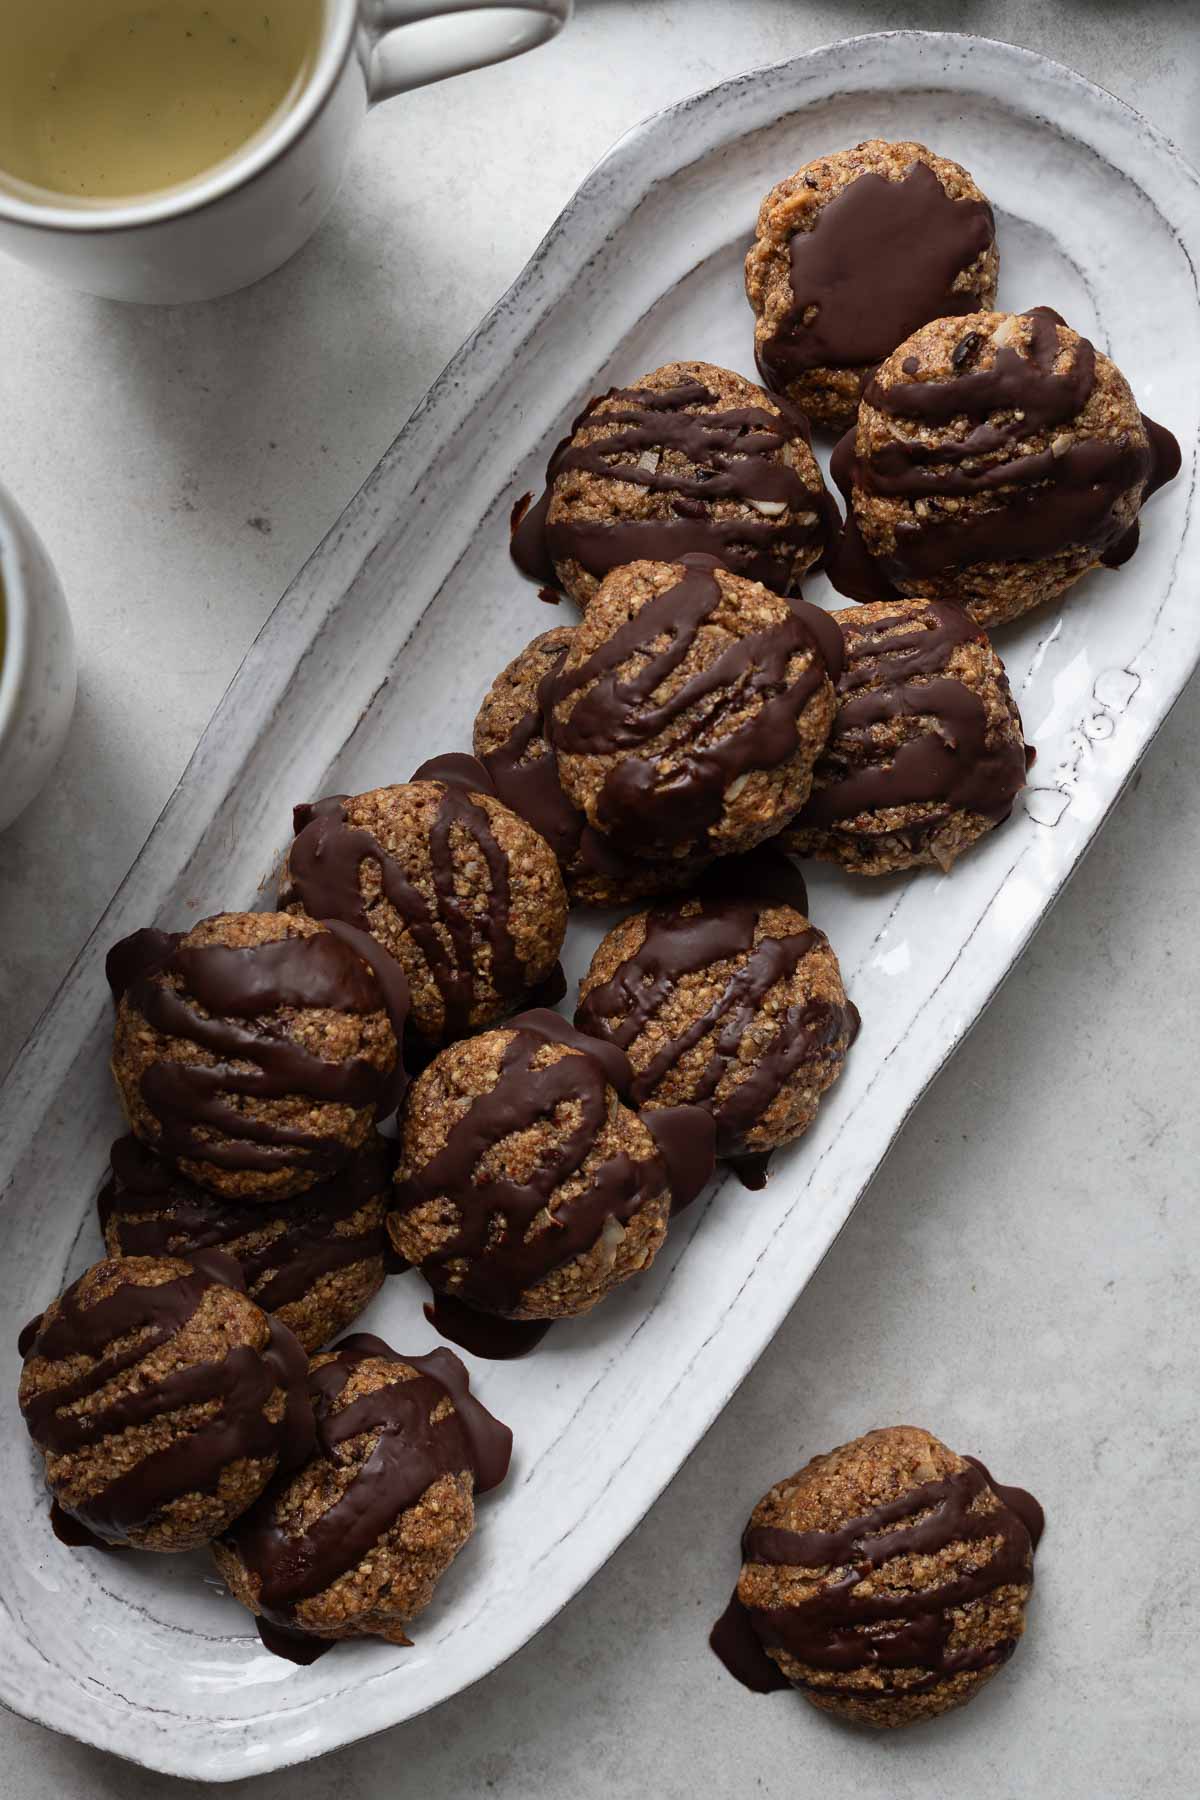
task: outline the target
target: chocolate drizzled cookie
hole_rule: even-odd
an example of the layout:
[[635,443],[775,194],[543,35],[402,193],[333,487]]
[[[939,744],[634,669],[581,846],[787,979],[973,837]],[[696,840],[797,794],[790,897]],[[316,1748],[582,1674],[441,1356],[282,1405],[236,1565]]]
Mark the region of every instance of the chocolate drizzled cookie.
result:
[[503,1016],[553,975],[565,931],[567,901],[554,855],[539,834],[486,791],[473,791],[459,779],[422,779],[353,796],[336,796],[295,809],[295,835],[282,885],[280,905],[322,920],[340,920],[373,936],[403,967],[410,983],[413,1029],[429,1043],[442,1043]]
[[567,797],[559,777],[557,757],[545,728],[555,680],[574,640],[575,627],[558,627],[537,637],[500,673],[482,704],[474,726],[474,750],[498,798],[537,830],[555,852],[570,899],[583,905],[611,906],[678,889],[694,878],[710,859],[700,855],[668,861],[638,858],[590,825],[584,812]]
[[772,189],[760,205],[755,242],[746,259],[746,292],[755,313],[755,357],[768,387],[789,396],[814,422],[840,428],[850,421],[874,369],[906,338],[929,320],[976,312],[994,304],[998,267],[994,220],[988,201],[965,169],[917,143],[876,140],[815,159]]
[[813,763],[829,734],[835,704],[831,680],[840,670],[841,634],[820,609],[781,597],[727,572],[708,557],[688,556],[679,564],[635,563],[609,576],[589,608],[549,689],[546,725],[564,791],[596,830],[641,857],[662,859],[731,853],[749,848],[779,829],[807,798]]
[[919,1721],[968,1702],[1018,1647],[1033,1581],[1033,1553],[1044,1525],[1040,1506],[1020,1489],[1000,1487],[977,1460],[958,1456],[928,1433],[909,1426],[873,1431],[810,1463],[759,1501],[742,1539],[743,1566],[733,1600],[712,1634],[712,1647],[735,1676],[756,1692],[794,1686],[819,1708],[871,1726],[892,1727]]
[[704,1107],[714,1119],[717,1155],[734,1159],[750,1185],[761,1186],[768,1152],[802,1135],[815,1116],[820,1095],[836,1079],[858,1028],[857,1011],[846,999],[836,958],[826,939],[784,895],[780,877],[773,885],[759,874],[769,855],[786,872],[786,859],[762,851],[713,872],[694,898],[626,918],[603,939],[582,982],[576,1022],[580,1029],[625,1051],[634,1070],[629,1099],[641,1109],[687,1104]]
[[56,1531],[67,1543],[178,1552],[204,1544],[252,1504],[277,1470],[294,1467],[312,1448],[312,1415],[305,1388],[306,1358],[293,1335],[245,1296],[234,1261],[211,1250],[190,1258],[134,1257],[102,1261],[83,1275],[22,1332],[19,1348],[25,1360],[18,1398],[29,1432],[44,1457]]
[[798,854],[837,862],[859,874],[884,874],[928,864],[948,870],[966,848],[1009,816],[1034,752],[1024,744],[1021,720],[1002,664],[984,632],[960,606],[948,601],[912,599],[863,605],[832,615],[844,633],[846,653],[833,732],[814,772],[813,790],[796,820],[780,837],[781,846]]
[[847,524],[829,573],[838,589],[860,602],[915,595],[959,601],[981,625],[997,625],[1062,594],[1091,567],[1122,565],[1137,548],[1139,511],[1150,495],[1179,471],[1179,448],[1170,434],[1140,414],[1126,381],[1112,362],[1047,308],[1018,315],[982,313],[927,325],[895,350],[867,387],[856,425],[835,450],[832,470],[847,500]]
[[111,1066],[132,1132],[201,1185],[232,1198],[281,1198],[302,1192],[338,1169],[366,1141],[375,1120],[394,1112],[405,1082],[399,1047],[409,1006],[404,971],[366,934],[338,921],[328,926],[279,914],[228,914],[206,919],[185,934],[140,930],[113,948],[106,969],[118,1009]]
[[435,1292],[481,1312],[521,1320],[547,1320],[586,1312],[616,1286],[650,1264],[664,1240],[672,1203],[672,1151],[618,1097],[630,1084],[630,1064],[618,1048],[586,1038],[556,1014],[538,1011],[444,1051],[415,1082],[404,1117],[394,1205],[387,1222],[394,1247],[408,1260],[418,1264]]
[[500,1484],[508,1470],[513,1435],[471,1393],[466,1369],[455,1355],[442,1347],[425,1356],[403,1356],[370,1334],[355,1334],[311,1361],[308,1384],[316,1424],[313,1458],[288,1479],[277,1482],[212,1550],[232,1594],[252,1611],[266,1647],[296,1662],[310,1663],[341,1639],[372,1636],[408,1646],[407,1626],[429,1603],[438,1582],[474,1529],[474,1497]]
[[650,372],[631,388],[616,389],[591,400],[550,458],[543,497],[515,515],[512,549],[517,566],[534,580],[562,588],[584,608],[605,576],[626,563],[644,560],[672,562],[694,551],[714,556],[731,571],[785,594],[796,589],[804,572],[822,559],[840,523],[812,452],[805,416],[735,373],[703,362],[675,362]]
[[305,1351],[313,1351],[344,1329],[366,1306],[384,1281],[387,1241],[383,1221],[394,1161],[393,1148],[377,1135],[337,1173],[277,1207],[225,1199],[206,1192],[169,1167],[136,1138],[127,1135],[112,1146],[110,1174],[98,1197],[99,1220],[110,1256],[185,1257],[198,1250],[218,1249],[237,1262],[250,1297],[292,1329]]

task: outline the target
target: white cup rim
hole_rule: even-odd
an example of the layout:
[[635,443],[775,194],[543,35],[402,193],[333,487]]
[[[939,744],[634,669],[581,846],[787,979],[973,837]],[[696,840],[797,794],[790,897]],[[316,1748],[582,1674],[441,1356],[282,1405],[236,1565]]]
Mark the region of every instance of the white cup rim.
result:
[[[329,96],[345,62],[357,28],[356,0],[324,0],[326,15],[321,46],[306,85],[293,106],[261,137],[253,141],[242,154],[229,158],[207,176],[165,192],[138,199],[83,209],[30,201],[0,189],[0,219],[35,228],[87,235],[140,228],[195,213],[249,182],[280,157],[311,125]],[[3,727],[3,714],[0,710],[0,732]]]
[[28,593],[23,573],[20,534],[13,516],[13,504],[4,486],[0,483],[0,578],[3,588],[3,654],[0,663],[0,748],[2,748],[16,717],[25,677],[29,638]]

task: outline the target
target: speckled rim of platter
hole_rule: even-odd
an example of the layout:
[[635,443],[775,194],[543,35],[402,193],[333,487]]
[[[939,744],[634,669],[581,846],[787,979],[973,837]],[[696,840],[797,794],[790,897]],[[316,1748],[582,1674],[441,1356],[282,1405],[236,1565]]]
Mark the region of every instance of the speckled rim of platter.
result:
[[[413,1716],[481,1678],[529,1639],[595,1572],[642,1516],[747,1373],[833,1241],[908,1112],[989,999],[1076,865],[1200,657],[1200,611],[1183,578],[1196,538],[1194,497],[1200,381],[1196,357],[1171,360],[1163,332],[1197,333],[1200,179],[1145,119],[1070,71],[1010,46],[949,34],[891,33],[842,42],[717,85],[631,131],[593,171],[509,291],[458,354],[272,614],[224,699],[153,833],[0,1092],[0,1480],[11,1512],[0,1564],[0,1702],[32,1718],[155,1769],[217,1782],[294,1763]],[[132,928],[260,899],[286,835],[287,801],[329,790],[344,773],[393,780],[430,749],[463,745],[481,684],[545,619],[502,564],[506,507],[533,479],[558,423],[613,363],[650,367],[672,320],[706,303],[709,263],[727,283],[754,216],[747,197],[795,164],[812,128],[847,142],[892,120],[892,135],[933,135],[950,154],[999,165],[1025,145],[1027,164],[987,178],[1030,279],[1048,267],[1046,173],[1059,180],[1061,278],[1103,344],[1109,331],[1123,362],[1154,297],[1154,328],[1130,371],[1140,399],[1181,436],[1185,471],[1148,517],[1143,550],[1119,580],[1002,643],[1041,759],[1024,810],[953,875],[848,894],[828,872],[814,883],[813,915],[833,933],[867,1028],[812,1134],[781,1162],[763,1200],[699,1204],[648,1275],[525,1365],[472,1365],[484,1397],[518,1430],[517,1468],[423,1621],[416,1650],[348,1645],[309,1671],[267,1664],[241,1614],[203,1585],[198,1564],[72,1556],[49,1536],[37,1466],[15,1415],[16,1328],[97,1252],[89,1202],[117,1121],[105,1074],[104,947]],[[713,305],[712,337],[675,351],[732,361],[733,307],[740,306],[738,367],[749,362],[750,323],[735,282]],[[366,1322],[404,1344],[421,1316],[411,1283],[393,1282]],[[428,710],[448,722],[430,746]]]

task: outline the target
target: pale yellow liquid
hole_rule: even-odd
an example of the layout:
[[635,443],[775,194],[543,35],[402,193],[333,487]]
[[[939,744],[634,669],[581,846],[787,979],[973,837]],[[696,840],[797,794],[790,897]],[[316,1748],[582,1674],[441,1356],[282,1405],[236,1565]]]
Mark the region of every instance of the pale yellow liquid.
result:
[[0,0],[0,184],[17,191],[32,189],[85,203],[144,195],[187,183],[228,159],[290,108],[307,82],[321,38],[322,0],[218,0],[208,5],[179,0]]

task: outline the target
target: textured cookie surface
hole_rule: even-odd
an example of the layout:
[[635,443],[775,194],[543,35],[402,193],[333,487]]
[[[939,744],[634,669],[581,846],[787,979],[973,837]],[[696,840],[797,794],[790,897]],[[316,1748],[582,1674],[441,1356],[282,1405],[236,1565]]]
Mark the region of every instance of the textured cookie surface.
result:
[[323,919],[338,919],[369,933],[401,964],[409,981],[414,1029],[429,1042],[442,1042],[482,1026],[509,1011],[553,971],[565,931],[567,901],[554,854],[537,832],[492,796],[471,791],[456,781],[419,780],[351,796],[338,796],[295,809],[297,835],[290,852],[280,900],[286,907]]
[[582,905],[613,906],[676,890],[695,878],[710,859],[700,856],[667,860],[647,860],[630,854],[589,825],[585,814],[567,798],[559,778],[556,754],[545,732],[545,712],[554,680],[574,639],[575,627],[557,627],[535,638],[497,677],[481,706],[474,725],[474,750],[495,785],[498,797],[540,833],[556,854],[570,899]]
[[100,1224],[110,1256],[185,1257],[197,1250],[218,1249],[238,1263],[249,1296],[292,1330],[305,1350],[312,1352],[342,1330],[364,1309],[384,1281],[386,1238],[383,1222],[393,1159],[380,1137],[355,1154],[339,1173],[277,1206],[239,1202],[212,1195],[179,1175],[130,1135],[112,1146],[110,1176],[99,1197]]
[[105,1260],[86,1272],[21,1335],[24,1364],[18,1397],[29,1431],[45,1459],[46,1478],[56,1503],[56,1528],[65,1540],[175,1552],[203,1545],[253,1503],[278,1468],[294,1466],[311,1448],[312,1417],[305,1389],[305,1358],[295,1338],[223,1277],[237,1281],[237,1266],[219,1255],[208,1262],[148,1256]]
[[204,920],[184,935],[141,930],[111,950],[106,968],[118,1007],[111,1066],[133,1134],[201,1185],[230,1198],[282,1198],[302,1192],[343,1165],[368,1138],[375,1119],[394,1111],[404,1081],[399,1046],[409,1004],[403,974],[366,934],[279,913],[229,913]]
[[838,672],[842,636],[819,609],[785,600],[764,587],[729,574],[706,557],[689,557],[679,564],[635,563],[610,574],[591,603],[551,687],[546,721],[563,788],[591,825],[628,853],[663,859],[747,850],[782,827],[807,798],[814,761],[827,740],[835,709],[830,674]]
[[646,1125],[619,1098],[598,1058],[519,1024],[465,1041],[442,1052],[413,1085],[404,1114],[395,1199],[387,1224],[394,1245],[439,1290],[483,1312],[524,1320],[556,1318],[586,1312],[616,1286],[650,1264],[665,1238],[670,1202],[668,1173]]
[[911,599],[862,605],[833,615],[844,631],[846,654],[833,733],[815,771],[813,789],[804,809],[779,841],[797,854],[837,862],[859,874],[885,874],[926,864],[948,870],[963,851],[1008,816],[1026,778],[1027,754],[1020,717],[1001,661],[984,632],[960,606],[946,601]]
[[824,553],[837,520],[809,442],[808,421],[790,405],[729,370],[701,362],[673,362],[648,373],[630,388],[614,389],[590,402],[550,461],[545,495],[517,524],[512,545],[518,565],[534,578],[559,585],[584,608],[605,576],[624,564],[641,560],[673,561],[690,552],[711,554],[730,570],[785,594],[796,588],[805,571]]
[[[812,1461],[758,1502],[743,1537],[743,1565],[733,1603],[713,1635],[713,1647],[742,1679],[764,1690],[785,1680],[819,1707],[861,1724],[890,1728],[919,1721],[968,1702],[1013,1653],[1022,1634],[1033,1577],[1033,1552],[1044,1522],[1036,1501],[1019,1489],[1000,1487],[976,1460],[958,1456],[925,1430],[903,1426],[877,1430]],[[752,1656],[738,1663],[752,1640],[768,1674],[757,1682]]]
[[368,1635],[406,1646],[408,1623],[428,1606],[438,1581],[474,1530],[474,1495],[498,1484],[507,1471],[513,1435],[472,1396],[464,1366],[443,1347],[425,1356],[404,1357],[370,1334],[357,1334],[312,1360],[308,1379],[317,1432],[315,1454],[299,1471],[274,1486],[228,1535],[213,1546],[215,1560],[233,1595],[258,1616],[265,1642],[297,1660],[312,1660],[313,1649],[296,1657],[295,1640],[307,1637],[327,1642]]
[[872,371],[911,333],[932,319],[978,311],[994,304],[998,265],[992,209],[969,173],[918,143],[876,140],[815,159],[772,189],[760,205],[755,242],[746,259],[746,290],[755,314],[756,357],[769,386],[791,397],[815,423],[842,429],[851,421]]
[[1144,420],[1119,369],[1047,308],[1023,314],[980,313],[935,321],[901,344],[880,368],[866,390],[854,431],[835,450],[833,470],[848,499],[848,524],[830,570],[835,584],[853,599],[870,601],[903,594],[958,601],[983,626],[996,626],[1061,595],[1087,571],[1101,563],[1117,567],[1137,548],[1137,516],[1147,495],[1178,471],[1178,447],[1168,433]]
[[630,1097],[641,1108],[697,1103],[712,1112],[717,1128],[716,1149],[723,1156],[765,1153],[799,1136],[813,1120],[821,1093],[836,1079],[857,1026],[856,1013],[847,1003],[836,958],[825,938],[794,906],[721,894],[636,914],[617,925],[601,942],[581,986],[577,1025],[619,1045],[636,1071]]

